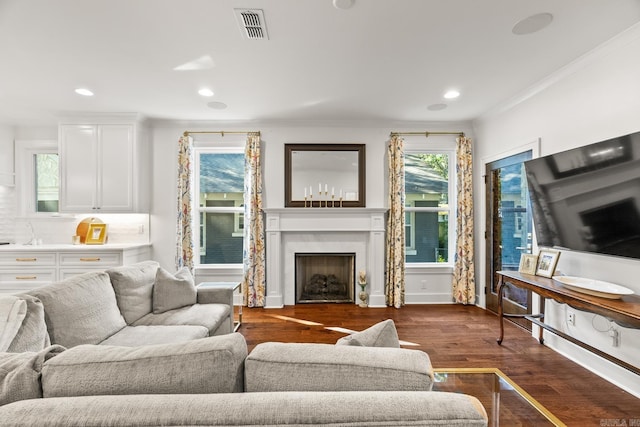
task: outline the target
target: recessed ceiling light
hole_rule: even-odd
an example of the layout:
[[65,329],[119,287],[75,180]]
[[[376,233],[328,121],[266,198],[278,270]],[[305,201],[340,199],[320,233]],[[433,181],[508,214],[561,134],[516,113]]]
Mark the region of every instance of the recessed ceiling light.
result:
[[76,93],[83,96],[93,96],[94,94],[91,90],[84,88],[77,88],[76,90],[75,88],[75,93]]
[[214,93],[211,89],[205,88],[203,88],[198,91],[198,92],[201,96],[208,97],[210,97],[214,95]]
[[206,105],[209,107],[213,109],[218,109],[220,110],[228,108],[226,107],[228,106],[224,103],[220,102],[210,102]]
[[438,104],[433,104],[428,106],[427,109],[431,111],[438,111],[443,110],[447,108],[447,104],[441,103],[436,103]]
[[512,29],[512,33],[516,35],[524,35],[534,33],[539,31],[545,28],[551,23],[553,19],[553,15],[549,13],[538,13],[523,19],[515,24]]
[[454,90],[449,90],[444,94],[444,98],[449,99],[454,99],[460,96],[460,94],[458,91]]

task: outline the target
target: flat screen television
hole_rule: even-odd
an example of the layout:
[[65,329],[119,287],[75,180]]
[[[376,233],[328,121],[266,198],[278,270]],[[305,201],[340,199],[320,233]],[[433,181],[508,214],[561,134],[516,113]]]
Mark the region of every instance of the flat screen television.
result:
[[596,253],[640,259],[640,131],[528,161],[524,163],[529,189],[534,227],[538,246]]

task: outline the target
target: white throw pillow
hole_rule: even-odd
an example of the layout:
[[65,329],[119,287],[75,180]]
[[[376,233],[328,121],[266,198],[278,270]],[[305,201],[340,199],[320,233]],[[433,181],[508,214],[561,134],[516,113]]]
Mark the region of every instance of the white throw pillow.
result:
[[0,297],[0,352],[6,352],[19,330],[27,314],[27,306],[26,301],[17,297],[10,295]]
[[370,327],[360,332],[357,332],[342,338],[337,341],[336,345],[347,345],[373,347],[389,347],[398,348],[400,347],[398,335],[394,323],[392,319],[388,319]]
[[156,275],[156,280],[153,289],[153,314],[159,314],[174,309],[195,304],[197,301],[197,292],[192,274],[187,267],[183,267],[174,276],[162,268],[158,268]]

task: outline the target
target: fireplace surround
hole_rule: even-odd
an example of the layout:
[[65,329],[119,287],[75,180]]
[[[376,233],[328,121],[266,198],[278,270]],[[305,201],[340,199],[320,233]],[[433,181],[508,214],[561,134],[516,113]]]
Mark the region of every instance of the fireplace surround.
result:
[[[334,209],[310,208],[288,208],[274,209],[266,208],[265,212],[266,244],[266,291],[265,308],[275,308],[296,304],[295,273],[295,253],[351,253],[355,254],[354,271],[364,270],[367,276],[370,307],[385,307],[384,286],[385,209],[375,208],[338,208]],[[357,303],[353,297],[353,304]]]

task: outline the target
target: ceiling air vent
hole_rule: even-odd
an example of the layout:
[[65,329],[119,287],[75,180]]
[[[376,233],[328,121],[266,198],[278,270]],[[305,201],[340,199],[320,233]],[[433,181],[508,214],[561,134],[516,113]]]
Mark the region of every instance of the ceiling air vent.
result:
[[242,33],[245,38],[253,40],[268,40],[268,34],[267,34],[263,11],[259,9],[234,9],[236,17]]

